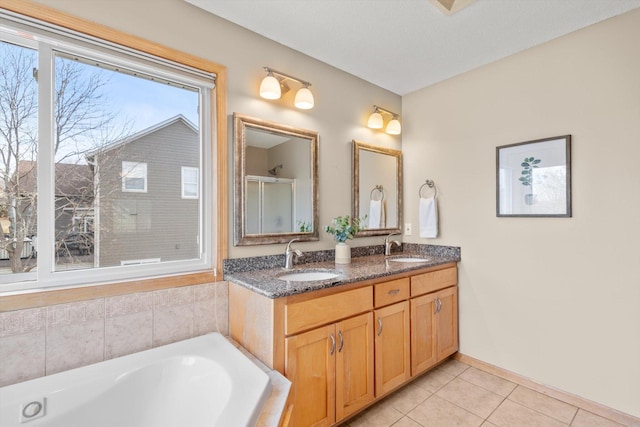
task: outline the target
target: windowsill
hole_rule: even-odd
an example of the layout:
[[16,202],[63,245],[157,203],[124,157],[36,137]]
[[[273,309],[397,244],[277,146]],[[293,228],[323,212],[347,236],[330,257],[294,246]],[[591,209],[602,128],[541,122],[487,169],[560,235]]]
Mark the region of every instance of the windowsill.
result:
[[186,274],[139,279],[130,281],[59,289],[27,291],[12,295],[0,296],[0,312],[18,310],[92,299],[109,297],[148,291],[201,284],[222,281],[222,275],[215,276],[213,269]]

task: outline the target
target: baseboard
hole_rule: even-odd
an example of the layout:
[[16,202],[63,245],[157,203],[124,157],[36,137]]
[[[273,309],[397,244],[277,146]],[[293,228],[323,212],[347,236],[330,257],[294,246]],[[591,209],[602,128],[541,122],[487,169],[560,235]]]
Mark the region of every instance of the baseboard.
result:
[[640,427],[640,418],[625,413],[598,403],[564,391],[542,384],[523,376],[499,367],[460,353],[455,353],[453,358],[471,366],[521,385],[592,413],[609,419],[624,425],[632,427]]

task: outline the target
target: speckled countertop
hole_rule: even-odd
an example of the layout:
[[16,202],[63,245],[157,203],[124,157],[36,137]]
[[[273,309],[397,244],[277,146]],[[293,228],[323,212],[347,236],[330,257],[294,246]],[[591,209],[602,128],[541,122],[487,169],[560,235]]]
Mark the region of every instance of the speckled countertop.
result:
[[[278,298],[342,285],[365,280],[385,277],[453,262],[460,262],[460,248],[444,247],[435,247],[431,245],[413,245],[421,248],[404,247],[402,252],[395,252],[389,257],[379,254],[352,257],[352,262],[348,264],[336,264],[331,260],[326,260],[326,256],[321,256],[324,260],[296,265],[292,270],[283,269],[284,262],[270,266],[266,266],[257,259],[251,262],[249,258],[238,260],[224,260],[231,262],[225,264],[231,272],[225,273],[224,279],[245,287],[255,292],[270,298]],[[337,273],[337,277],[325,280],[311,281],[289,281],[278,279],[281,275],[312,270]],[[422,262],[396,262],[391,259],[399,257],[415,257],[427,260]],[[248,265],[261,266],[261,269],[256,269],[237,267],[243,262]],[[269,258],[266,263],[273,264],[276,260]],[[426,249],[422,247],[430,246]],[[406,249],[415,249],[410,251]]]

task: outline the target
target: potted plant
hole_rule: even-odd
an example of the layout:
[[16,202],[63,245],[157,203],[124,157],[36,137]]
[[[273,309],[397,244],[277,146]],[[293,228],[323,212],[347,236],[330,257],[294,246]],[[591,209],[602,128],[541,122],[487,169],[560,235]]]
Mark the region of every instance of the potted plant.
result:
[[346,240],[354,238],[358,232],[365,228],[362,224],[366,218],[361,219],[357,218],[352,218],[348,216],[338,216],[331,221],[331,225],[324,226],[325,231],[333,235],[335,241],[337,242],[335,250],[335,264],[347,264],[351,262],[351,256],[350,247],[346,244]]
[[[519,179],[523,186],[531,188],[533,181],[533,169],[538,168],[541,161],[540,159],[536,159],[533,157],[526,157],[521,164],[523,169],[521,173],[522,176]],[[525,194],[525,203],[529,205],[533,204],[535,202],[534,198],[534,194],[530,192],[530,193]]]

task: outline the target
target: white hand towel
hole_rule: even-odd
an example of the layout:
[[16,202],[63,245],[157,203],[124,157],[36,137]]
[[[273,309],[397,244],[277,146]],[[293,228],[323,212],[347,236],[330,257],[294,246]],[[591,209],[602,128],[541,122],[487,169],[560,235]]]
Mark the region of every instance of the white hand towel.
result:
[[382,211],[382,204],[381,200],[371,200],[370,205],[368,223],[368,228],[372,229],[376,229],[380,228],[380,224]]
[[437,201],[435,197],[425,198],[420,197],[419,214],[420,236],[422,238],[436,238],[438,233]]

